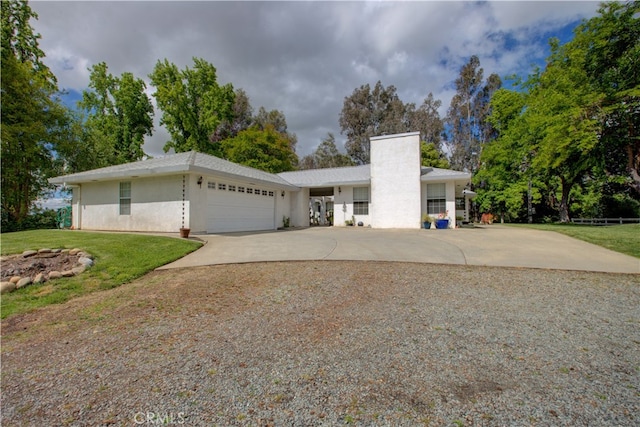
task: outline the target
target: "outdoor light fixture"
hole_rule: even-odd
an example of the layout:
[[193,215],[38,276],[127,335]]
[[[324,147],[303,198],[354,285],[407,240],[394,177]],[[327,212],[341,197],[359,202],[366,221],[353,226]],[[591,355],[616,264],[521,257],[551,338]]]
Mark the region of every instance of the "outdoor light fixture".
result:
[[341,193],[341,187],[339,185],[338,191],[340,195]]
[[203,177],[201,176],[200,176],[197,181],[197,184],[201,187],[203,181]]
[[285,192],[283,189],[281,192],[281,197],[284,198],[285,196]]

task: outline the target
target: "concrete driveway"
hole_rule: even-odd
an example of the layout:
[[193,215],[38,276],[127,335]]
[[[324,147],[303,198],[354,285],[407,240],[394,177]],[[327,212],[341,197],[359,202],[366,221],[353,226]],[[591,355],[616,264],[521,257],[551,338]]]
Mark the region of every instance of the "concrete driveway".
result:
[[625,255],[554,232],[492,225],[451,230],[387,230],[353,227],[337,227],[292,229],[280,231],[202,235],[195,236],[207,242],[202,248],[160,269],[221,264],[269,261],[325,260],[401,261],[427,263],[556,269],[628,273],[640,273],[640,259]]

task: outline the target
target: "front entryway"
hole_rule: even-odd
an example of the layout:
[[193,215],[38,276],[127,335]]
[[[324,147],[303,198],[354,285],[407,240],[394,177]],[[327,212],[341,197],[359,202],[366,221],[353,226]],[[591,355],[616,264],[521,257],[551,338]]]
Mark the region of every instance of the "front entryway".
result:
[[310,188],[309,211],[309,222],[311,226],[329,226],[333,225],[334,201],[334,187],[324,187],[322,188]]

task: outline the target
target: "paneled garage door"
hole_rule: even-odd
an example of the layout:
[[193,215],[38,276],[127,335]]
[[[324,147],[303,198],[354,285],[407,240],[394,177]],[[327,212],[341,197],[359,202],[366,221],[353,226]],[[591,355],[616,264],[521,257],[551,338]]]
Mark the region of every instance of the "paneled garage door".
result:
[[270,230],[274,228],[275,202],[274,191],[251,187],[247,187],[225,183],[216,183],[208,182],[207,232],[212,233],[242,231]]

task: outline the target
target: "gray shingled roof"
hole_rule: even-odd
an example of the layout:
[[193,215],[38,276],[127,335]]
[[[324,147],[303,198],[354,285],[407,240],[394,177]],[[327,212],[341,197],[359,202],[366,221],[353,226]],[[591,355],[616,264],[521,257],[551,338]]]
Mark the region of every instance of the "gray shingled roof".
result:
[[462,172],[448,169],[444,169],[432,167],[421,167],[421,181],[448,180],[471,180],[471,174],[466,172]]
[[[325,187],[339,185],[348,185],[369,184],[371,179],[370,170],[370,165],[364,165],[360,166],[320,169],[286,172],[280,173],[279,176],[291,183],[299,187]],[[421,181],[458,180],[466,180],[470,179],[471,175],[467,173],[446,169],[423,167],[421,170]]]
[[48,181],[53,184],[77,184],[94,181],[103,181],[134,177],[147,177],[157,175],[165,175],[179,173],[194,173],[222,175],[233,178],[242,178],[293,190],[299,189],[277,175],[241,165],[206,154],[193,151],[135,162],[113,166],[52,178]]
[[[278,174],[273,174],[241,165],[206,154],[190,151],[136,162],[112,166],[53,178],[48,181],[54,184],[78,184],[95,181],[104,181],[135,177],[144,177],[182,173],[216,174],[234,178],[248,179],[262,183],[274,185],[278,188],[296,190],[300,187],[325,187],[339,185],[357,185],[370,183],[370,165],[285,172]],[[448,179],[461,180],[470,179],[470,174],[446,169],[422,167],[421,172],[421,181],[444,180]]]
[[349,185],[368,184],[370,181],[370,165],[363,165],[359,166],[304,170],[300,171],[284,172],[277,175],[290,183],[299,187],[326,187],[338,185]]

